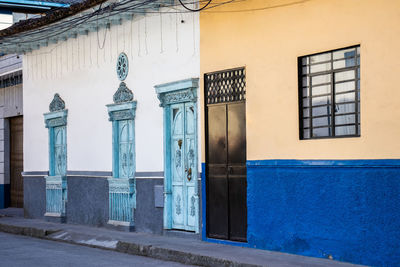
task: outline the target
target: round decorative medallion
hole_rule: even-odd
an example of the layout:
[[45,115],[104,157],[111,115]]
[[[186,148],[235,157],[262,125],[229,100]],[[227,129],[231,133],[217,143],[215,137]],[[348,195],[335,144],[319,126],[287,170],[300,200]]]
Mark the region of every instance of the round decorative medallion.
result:
[[117,63],[117,75],[119,79],[119,80],[124,81],[126,78],[127,77],[129,68],[128,63],[128,58],[126,54],[125,53],[121,53],[118,58]]

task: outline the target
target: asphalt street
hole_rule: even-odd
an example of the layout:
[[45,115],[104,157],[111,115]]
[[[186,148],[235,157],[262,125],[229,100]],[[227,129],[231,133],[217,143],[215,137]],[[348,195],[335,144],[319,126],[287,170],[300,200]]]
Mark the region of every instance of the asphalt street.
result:
[[168,267],[189,266],[182,264],[154,259],[146,257],[131,255],[110,251],[87,247],[45,240],[22,236],[0,233],[0,266],[9,267],[14,267],[22,266],[26,267],[37,266],[72,266],[76,267],[81,266],[142,266],[164,266]]

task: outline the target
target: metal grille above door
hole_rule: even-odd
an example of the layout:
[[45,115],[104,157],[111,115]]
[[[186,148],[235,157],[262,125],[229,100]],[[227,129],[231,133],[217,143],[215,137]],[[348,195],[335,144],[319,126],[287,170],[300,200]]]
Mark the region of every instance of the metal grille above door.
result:
[[205,96],[207,100],[205,109],[206,125],[206,165],[207,215],[207,237],[226,239],[245,242],[247,238],[247,209],[246,200],[247,196],[246,151],[246,118],[245,89],[245,69],[241,68],[205,74]]
[[216,72],[205,74],[205,78],[206,94],[207,104],[213,104],[229,102],[241,101],[245,100],[246,91],[245,70],[244,68],[238,68]]

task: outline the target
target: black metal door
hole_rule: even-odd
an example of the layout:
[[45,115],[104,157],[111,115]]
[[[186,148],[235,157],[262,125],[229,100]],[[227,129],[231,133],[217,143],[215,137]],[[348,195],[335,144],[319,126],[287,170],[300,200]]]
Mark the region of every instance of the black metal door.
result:
[[[246,171],[246,130],[245,107],[245,92],[244,69],[236,69],[217,73],[207,74],[205,78],[207,104],[206,105],[206,166],[207,188],[207,233],[209,237],[223,239],[228,239],[238,241],[246,241],[247,237],[247,211],[246,196],[247,192]],[[233,94],[232,98],[228,95],[222,96],[220,94]]]

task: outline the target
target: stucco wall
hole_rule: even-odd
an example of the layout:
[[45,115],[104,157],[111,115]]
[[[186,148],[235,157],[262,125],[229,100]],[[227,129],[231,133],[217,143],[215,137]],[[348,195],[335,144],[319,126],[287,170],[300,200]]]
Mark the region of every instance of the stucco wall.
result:
[[[200,19],[201,37],[201,75],[210,72],[244,66],[246,71],[247,191],[247,241],[246,246],[376,266],[398,266],[400,237],[398,231],[400,214],[399,173],[400,144],[397,140],[400,135],[400,93],[397,82],[400,53],[400,28],[393,26],[400,23],[400,2],[393,0],[302,0],[248,0],[234,2],[201,13]],[[361,137],[311,140],[299,140],[298,57],[359,44],[361,51]],[[202,178],[203,193],[207,192],[205,176]],[[207,213],[203,208],[203,222]],[[203,239],[212,241],[204,234]],[[203,196],[203,206],[207,202]],[[201,91],[204,85],[202,78]]]
[[41,171],[48,170],[48,134],[43,121],[43,113],[48,112],[48,106],[56,92],[64,99],[68,113],[67,140],[67,160],[68,170],[93,171],[111,171],[112,165],[111,140],[111,124],[108,120],[106,105],[112,103],[112,97],[119,84],[116,72],[116,61],[120,52],[125,52],[129,59],[129,73],[125,82],[132,91],[138,103],[136,117],[136,171],[163,171],[163,112],[153,86],[159,84],[183,79],[199,77],[199,25],[197,13],[180,14],[168,13],[172,10],[162,9],[163,14],[150,13],[145,16],[135,16],[133,21],[125,21],[122,25],[112,26],[110,30],[89,33],[88,37],[80,34],[77,39],[72,39],[34,51],[24,56],[24,134],[24,171]]
[[[256,0],[234,2],[202,13],[200,18],[201,32],[201,74],[245,65],[247,86],[246,102],[247,136],[247,156],[248,160],[271,159],[359,159],[400,158],[400,143],[396,141],[400,135],[400,92],[398,88],[398,75],[400,52],[400,27],[394,27],[400,23],[399,11],[400,2],[393,0],[328,0],[274,0],[268,1]],[[361,137],[317,140],[299,140],[298,89],[297,57],[360,44],[361,54]]]
[[400,232],[400,189],[399,176],[400,164],[399,160],[307,161],[281,160],[275,161],[249,161],[247,165],[248,173],[248,242],[251,247],[273,250],[311,256],[326,258],[330,257],[336,260],[350,262],[372,266],[398,266],[400,259]]

